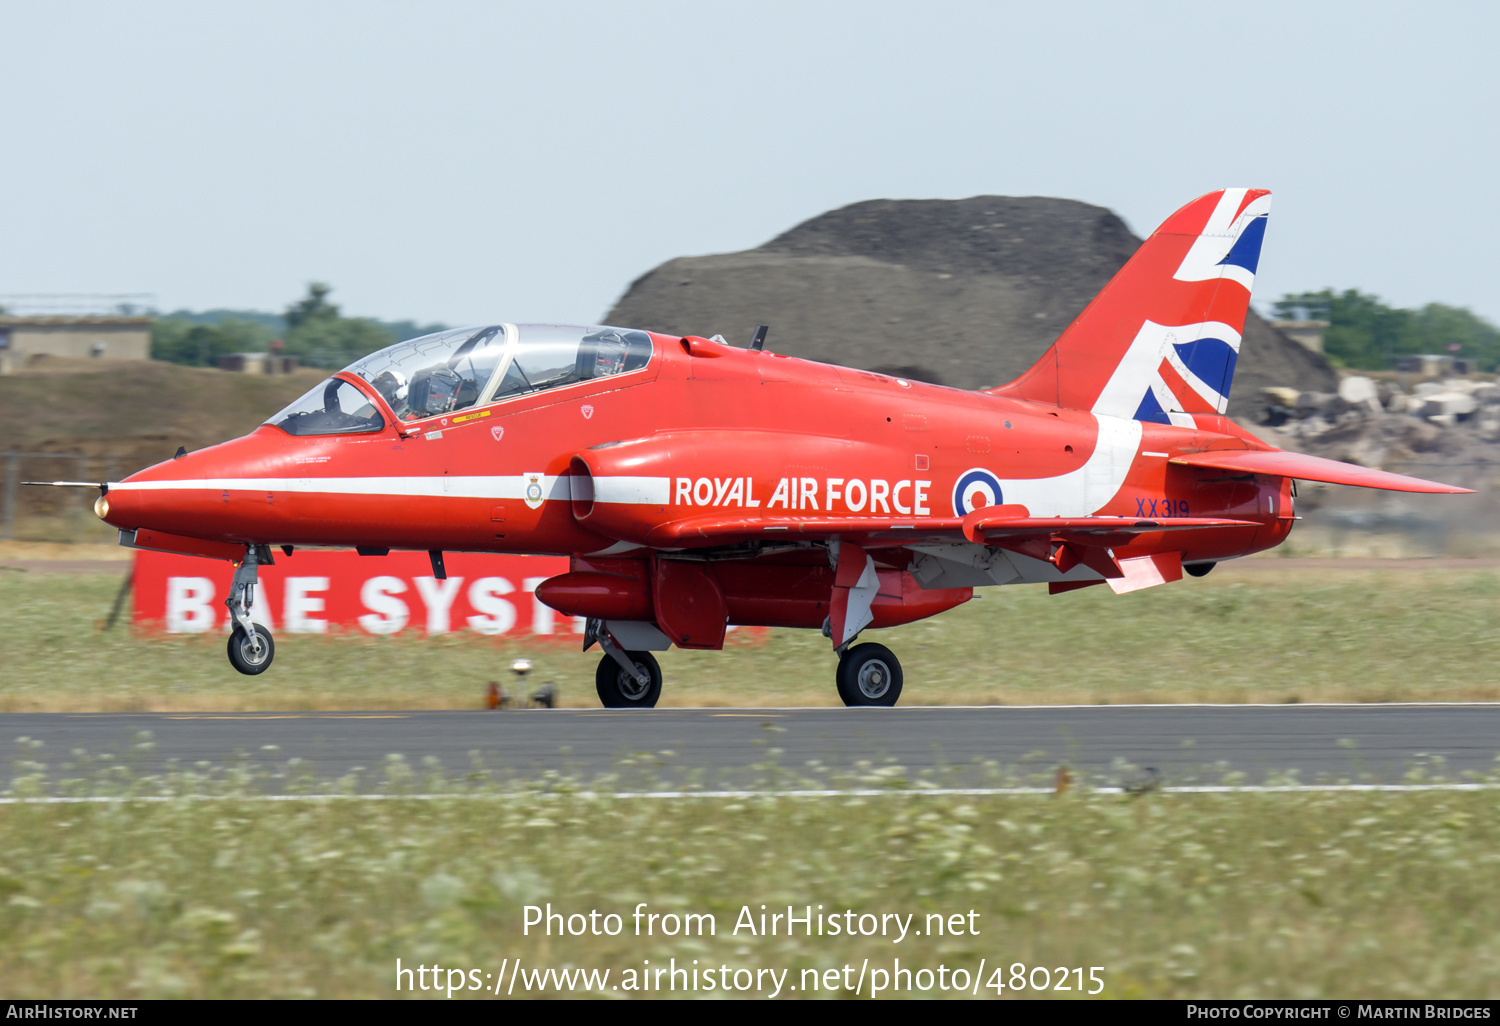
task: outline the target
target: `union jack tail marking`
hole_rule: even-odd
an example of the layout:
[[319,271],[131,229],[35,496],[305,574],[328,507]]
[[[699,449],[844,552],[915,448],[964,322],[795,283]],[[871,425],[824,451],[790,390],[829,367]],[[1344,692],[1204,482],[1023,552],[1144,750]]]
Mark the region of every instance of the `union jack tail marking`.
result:
[[1226,410],[1270,206],[1267,190],[1227,189],[1199,197],[1166,220],[1027,374],[991,392],[1122,418],[1192,427],[1198,414],[1217,415]]

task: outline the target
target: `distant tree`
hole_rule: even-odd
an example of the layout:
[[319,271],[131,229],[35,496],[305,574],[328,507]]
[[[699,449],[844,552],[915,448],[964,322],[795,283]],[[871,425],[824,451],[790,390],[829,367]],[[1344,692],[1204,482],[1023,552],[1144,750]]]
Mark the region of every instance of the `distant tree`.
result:
[[279,337],[285,333],[287,326],[283,314],[252,310],[219,308],[202,311],[177,310],[167,314],[156,316],[188,321],[195,324],[210,324],[215,325],[228,321],[241,321],[262,324]]
[[195,323],[184,318],[164,317],[153,320],[151,331],[151,356],[155,359],[194,366],[215,366],[218,356],[246,352],[265,352],[274,333],[266,326],[258,323],[230,319],[214,324]]
[[326,283],[311,282],[304,297],[286,308],[282,314],[243,310],[178,311],[152,322],[152,357],[201,367],[214,365],[218,356],[230,353],[268,351],[272,339],[283,339],[282,354],[299,356],[304,364],[332,369],[342,367],[370,353],[400,341],[446,329],[442,324],[419,325],[412,321],[388,322],[342,316],[339,306],[328,300],[333,288]]
[[1485,370],[1500,362],[1500,329],[1466,309],[1431,303],[1417,311],[1387,306],[1376,296],[1350,289],[1339,293],[1327,288],[1318,292],[1287,294],[1273,305],[1277,318],[1327,320],[1330,324],[1324,335],[1324,353],[1336,364],[1358,369],[1388,369],[1396,356],[1426,353],[1448,353],[1452,344],[1459,346],[1456,354],[1476,359]]
[[339,307],[327,301],[327,296],[333,290],[327,283],[311,282],[308,286],[308,292],[305,297],[287,308],[284,318],[289,330],[294,330],[306,323],[317,321],[338,320],[340,316]]
[[325,367],[341,367],[362,357],[399,341],[388,329],[373,321],[361,318],[336,318],[316,317],[311,318],[292,328],[286,334],[284,352],[289,355],[298,355],[311,365]]
[[392,322],[374,321],[393,335],[398,341],[402,341],[447,330],[451,326],[441,323],[434,323],[423,325],[410,320]]
[[1442,353],[1451,351],[1458,355],[1477,359],[1482,369],[1490,369],[1500,363],[1500,329],[1467,309],[1448,306],[1443,304],[1430,303],[1415,314],[1419,331],[1426,342],[1425,352]]
[[325,283],[311,282],[305,297],[287,308],[284,317],[287,325],[284,352],[289,355],[299,355],[307,364],[328,368],[341,367],[368,354],[402,340],[388,327],[370,319],[342,317],[338,306],[327,300],[332,288]]

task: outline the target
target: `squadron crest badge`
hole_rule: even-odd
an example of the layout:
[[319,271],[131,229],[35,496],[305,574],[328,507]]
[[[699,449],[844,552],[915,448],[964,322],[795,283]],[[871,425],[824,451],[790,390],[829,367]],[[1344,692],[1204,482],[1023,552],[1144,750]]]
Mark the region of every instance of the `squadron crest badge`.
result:
[[535,509],[541,506],[544,500],[544,472],[532,473],[528,472],[523,475],[525,480],[524,499],[528,507]]

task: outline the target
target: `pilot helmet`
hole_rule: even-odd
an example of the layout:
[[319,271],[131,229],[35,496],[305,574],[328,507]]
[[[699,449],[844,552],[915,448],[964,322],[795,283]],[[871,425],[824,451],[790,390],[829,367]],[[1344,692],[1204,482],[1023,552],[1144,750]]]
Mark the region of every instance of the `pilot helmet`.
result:
[[399,409],[407,394],[407,381],[399,371],[387,370],[380,374],[373,380],[372,385],[386,400],[393,409]]

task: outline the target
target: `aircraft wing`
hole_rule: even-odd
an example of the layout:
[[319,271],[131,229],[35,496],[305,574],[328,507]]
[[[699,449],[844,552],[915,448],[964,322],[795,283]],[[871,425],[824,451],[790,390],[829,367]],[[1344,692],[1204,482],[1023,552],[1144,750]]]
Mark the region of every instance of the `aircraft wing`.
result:
[[1156,520],[1114,516],[1058,517],[1053,518],[1007,515],[1006,511],[1014,507],[999,506],[976,509],[962,520],[962,531],[965,538],[973,542],[1041,536],[1067,535],[1074,536],[1128,536],[1148,533],[1228,527],[1259,526],[1257,522],[1230,518],[1204,517],[1184,517]]
[[[661,548],[769,540],[781,537],[800,539],[851,536],[870,542],[891,542],[902,544],[937,540],[982,542],[988,539],[1013,539],[1067,535],[1129,536],[1146,533],[1221,527],[1257,526],[1256,522],[1224,518],[1176,518],[1161,520],[1102,516],[1063,518],[1038,518],[1014,515],[1018,507],[1000,506],[976,510],[963,519],[948,517],[893,518],[742,515],[710,514],[685,518],[653,527],[644,540],[646,544]],[[1100,544],[1111,544],[1101,536]]]
[[1278,450],[1212,450],[1173,457],[1169,462],[1178,465],[1204,467],[1387,490],[1427,493],[1469,493],[1473,490],[1341,462],[1315,456]]
[[694,545],[774,540],[778,537],[802,539],[849,535],[871,540],[897,539],[905,543],[937,537],[958,537],[963,523],[959,518],[918,517],[894,519],[862,517],[829,517],[782,515],[705,514],[663,523],[651,528],[644,540],[647,545],[661,548]]

